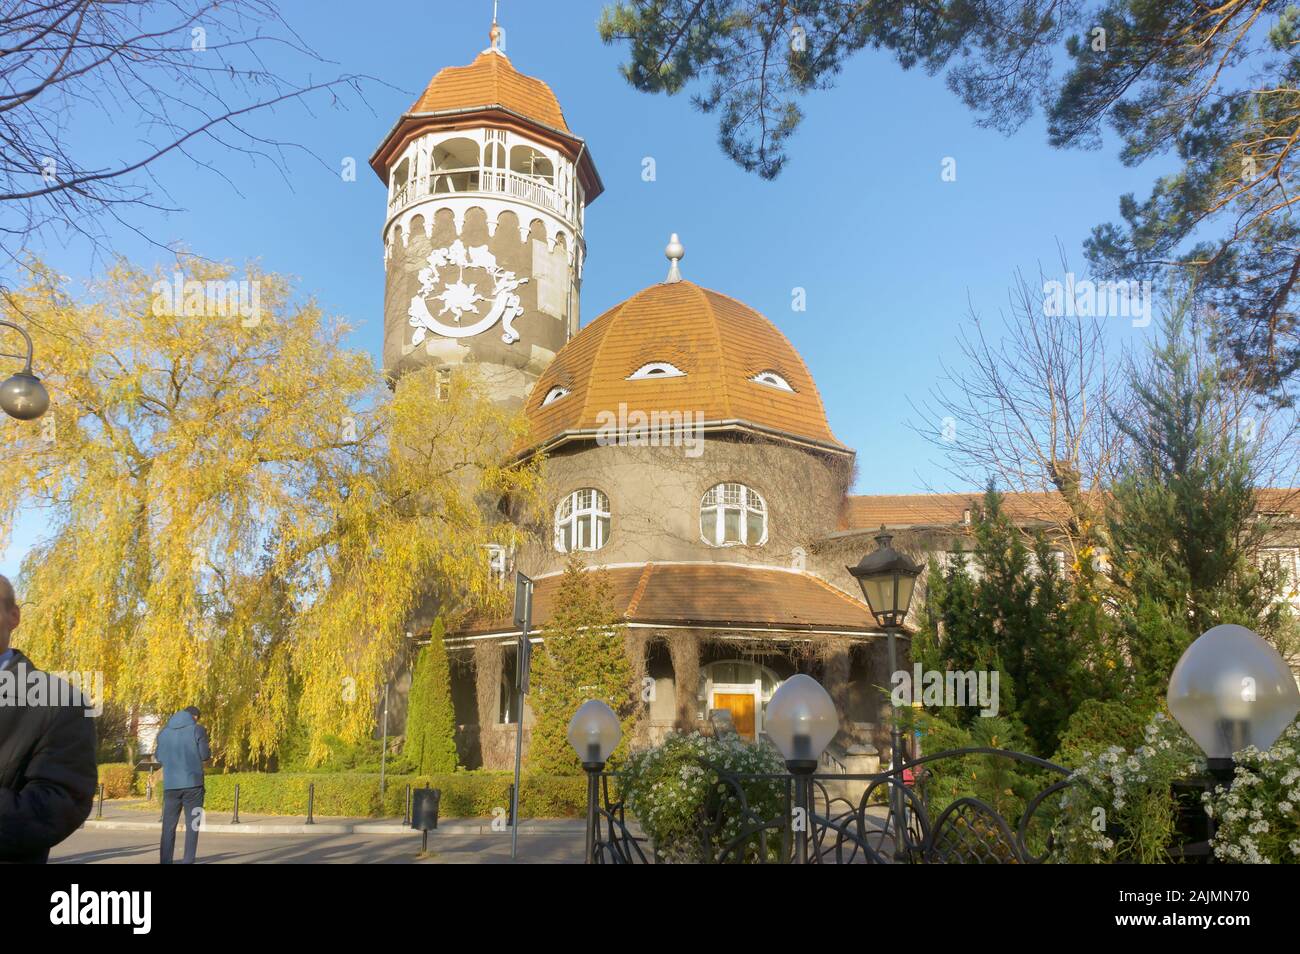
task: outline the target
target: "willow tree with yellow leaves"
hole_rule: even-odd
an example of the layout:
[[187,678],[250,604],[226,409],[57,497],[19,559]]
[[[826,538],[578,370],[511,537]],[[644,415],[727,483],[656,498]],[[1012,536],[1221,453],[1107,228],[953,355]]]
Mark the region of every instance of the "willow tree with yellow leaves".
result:
[[460,375],[450,393],[437,392],[431,370],[409,373],[391,393],[369,355],[344,347],[347,325],[327,318],[281,276],[184,257],[170,270],[151,272],[121,263],[80,298],[50,269],[33,264],[25,288],[5,294],[0,310],[29,328],[52,406],[43,420],[2,423],[0,529],[7,538],[17,512],[34,511],[46,520],[46,534],[24,561],[18,584],[25,617],[17,642],[40,666],[104,672],[107,702],[141,711],[167,713],[189,704],[201,705],[223,762],[261,762],[274,753],[295,719],[308,729],[314,757],[322,757],[326,735],[359,742],[373,730],[376,697],[403,653],[409,627],[434,603],[445,613],[493,607],[505,597],[489,578],[483,546],[518,544],[516,525],[497,518],[502,504],[525,510],[536,503],[540,465],[509,463],[526,423],[489,402],[472,376]]

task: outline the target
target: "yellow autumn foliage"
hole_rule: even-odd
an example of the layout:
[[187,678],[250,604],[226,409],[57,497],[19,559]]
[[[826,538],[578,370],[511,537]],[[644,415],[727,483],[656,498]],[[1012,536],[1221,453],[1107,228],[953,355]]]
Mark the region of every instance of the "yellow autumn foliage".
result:
[[[509,464],[526,423],[488,401],[473,375],[461,374],[448,395],[437,395],[431,370],[412,373],[392,393],[366,353],[345,348],[346,324],[325,319],[314,303],[295,301],[290,281],[251,266],[243,270],[186,256],[172,270],[149,272],[121,262],[83,297],[73,297],[62,278],[37,262],[25,287],[0,299],[0,314],[27,327],[35,342],[36,368],[51,394],[51,409],[41,421],[0,423],[0,536],[6,539],[20,510],[42,514],[48,532],[24,562],[18,583],[25,616],[15,642],[44,668],[103,671],[107,700],[145,712],[169,713],[191,703],[201,706],[218,751],[227,762],[263,761],[276,750],[295,716],[309,729],[314,757],[323,756],[325,735],[358,742],[373,730],[377,694],[402,649],[410,622],[432,599],[447,612],[499,608],[506,596],[489,580],[484,544],[518,544],[516,524],[500,520],[501,501],[522,513],[536,505],[540,463]],[[211,289],[230,291],[223,305]],[[191,284],[174,286],[177,271]]]

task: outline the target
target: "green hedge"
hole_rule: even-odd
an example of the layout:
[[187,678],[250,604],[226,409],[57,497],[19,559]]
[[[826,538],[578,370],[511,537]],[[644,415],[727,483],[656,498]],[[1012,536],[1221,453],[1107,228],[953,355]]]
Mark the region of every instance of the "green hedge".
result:
[[[406,784],[419,788],[427,784],[442,791],[439,817],[492,818],[495,809],[509,809],[508,791],[514,777],[509,772],[469,771],[438,775],[388,775],[386,792],[381,805],[378,773],[238,773],[206,775],[205,809],[223,813],[233,810],[235,784],[240,784],[240,811],[255,814],[300,816],[306,813],[308,785],[315,782],[314,813],[319,816],[392,817],[404,815]],[[523,775],[520,798],[520,818],[583,817],[586,806],[586,778],[581,776]]]

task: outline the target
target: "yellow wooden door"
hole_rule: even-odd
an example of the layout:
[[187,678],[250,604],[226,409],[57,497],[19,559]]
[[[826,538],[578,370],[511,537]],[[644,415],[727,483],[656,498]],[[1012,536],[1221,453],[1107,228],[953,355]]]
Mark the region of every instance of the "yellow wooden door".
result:
[[713,708],[730,710],[737,733],[741,736],[753,740],[755,736],[755,718],[754,697],[752,693],[737,694],[715,693]]

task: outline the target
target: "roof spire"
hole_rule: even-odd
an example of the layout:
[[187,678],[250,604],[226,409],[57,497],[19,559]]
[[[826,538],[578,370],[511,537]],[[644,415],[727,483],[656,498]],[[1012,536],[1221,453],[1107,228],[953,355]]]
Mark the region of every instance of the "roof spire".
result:
[[492,23],[489,33],[490,47],[483,52],[493,52],[504,55],[504,30],[499,26],[498,19],[498,6],[499,0],[494,0],[493,7],[493,16]]
[[685,253],[684,247],[680,241],[677,233],[672,233],[668,244],[665,249],[665,254],[671,263],[666,283],[676,283],[681,281],[682,277],[679,268],[679,263]]

